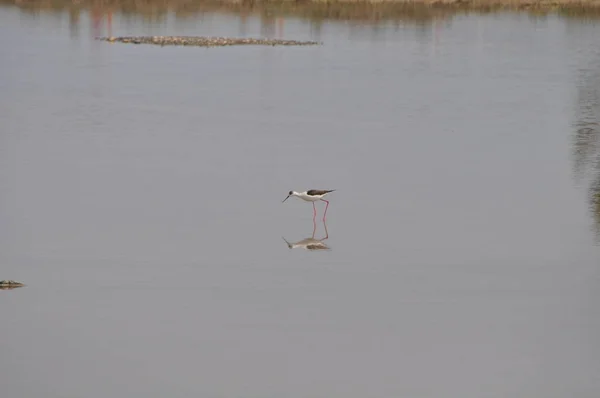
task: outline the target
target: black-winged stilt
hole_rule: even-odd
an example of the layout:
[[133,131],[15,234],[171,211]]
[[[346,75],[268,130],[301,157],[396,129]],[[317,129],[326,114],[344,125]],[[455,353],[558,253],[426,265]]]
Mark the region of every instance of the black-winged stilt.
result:
[[314,213],[313,218],[316,217],[316,211],[315,202],[320,200],[327,203],[323,218],[325,221],[326,214],[329,204],[328,200],[323,199],[326,195],[336,190],[320,190],[313,189],[306,191],[302,192],[290,191],[287,197],[281,202],[283,203],[290,197],[294,196],[299,198],[305,201],[313,202],[313,207]]

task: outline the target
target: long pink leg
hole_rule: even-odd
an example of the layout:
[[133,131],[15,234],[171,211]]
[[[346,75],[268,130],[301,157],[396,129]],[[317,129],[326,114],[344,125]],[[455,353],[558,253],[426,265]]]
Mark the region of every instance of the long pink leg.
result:
[[323,223],[326,234],[325,238],[321,239],[321,241],[328,239],[328,234],[327,225],[325,220],[323,220]]
[[325,220],[327,211],[329,205],[329,201],[328,201],[324,199],[320,199],[320,200],[325,202],[327,203],[323,218],[323,222]]
[[316,216],[316,211],[315,202],[313,202],[313,222]]
[[313,218],[313,230],[312,239],[314,239],[316,231],[317,226],[315,218]]

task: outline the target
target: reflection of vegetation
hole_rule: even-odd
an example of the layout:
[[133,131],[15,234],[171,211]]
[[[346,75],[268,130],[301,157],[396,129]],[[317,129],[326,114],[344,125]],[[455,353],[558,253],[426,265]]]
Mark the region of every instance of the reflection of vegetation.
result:
[[168,12],[174,12],[177,17],[195,16],[209,12],[222,12],[243,15],[261,15],[267,17],[299,17],[315,22],[327,20],[361,21],[374,23],[388,21],[418,22],[422,23],[473,10],[480,12],[491,12],[500,10],[523,9],[533,14],[544,14],[555,12],[568,17],[600,17],[600,3],[590,0],[440,0],[392,1],[314,0],[129,0],[0,0],[0,4],[15,5],[25,10],[36,11],[51,11],[89,9],[143,15],[147,17],[158,18]]
[[578,100],[576,128],[573,143],[574,165],[577,180],[587,180],[588,175],[592,181],[588,193],[591,210],[594,216],[597,235],[600,239],[600,69],[597,65],[583,73],[578,90]]
[[596,221],[596,229],[597,235],[600,239],[600,178],[597,178],[593,184],[591,188],[590,196],[591,198],[591,205],[593,209],[595,221]]
[[9,0],[0,0],[0,4],[13,4],[25,10],[36,11],[55,11],[75,8],[80,9],[86,8],[156,17],[172,11],[177,17],[192,17],[207,13],[215,12],[236,14],[244,16],[255,15],[260,15],[267,18],[284,17],[295,17],[307,19],[316,22],[323,20],[366,21],[376,22],[391,21],[418,21],[425,22],[449,14],[449,10],[415,4],[375,3],[339,3],[331,4],[323,2],[313,3],[302,1],[263,2],[245,1],[235,2],[211,0],[94,0],[77,2],[60,0],[33,0],[29,1]]

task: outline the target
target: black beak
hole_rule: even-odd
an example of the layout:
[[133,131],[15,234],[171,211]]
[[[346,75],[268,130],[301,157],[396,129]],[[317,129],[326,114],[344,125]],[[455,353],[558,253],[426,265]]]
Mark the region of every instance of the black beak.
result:
[[290,196],[289,194],[284,200],[283,202],[282,200],[282,203],[286,201]]

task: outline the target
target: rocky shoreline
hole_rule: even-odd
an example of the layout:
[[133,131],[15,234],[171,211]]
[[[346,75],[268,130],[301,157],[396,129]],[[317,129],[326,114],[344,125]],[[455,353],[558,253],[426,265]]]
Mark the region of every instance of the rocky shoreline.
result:
[[240,38],[212,37],[178,36],[150,36],[128,37],[101,37],[96,39],[109,42],[116,42],[138,44],[150,44],[162,46],[170,45],[181,46],[189,46],[210,47],[227,46],[242,45],[295,46],[318,45],[323,43],[312,41],[303,41],[272,39]]

